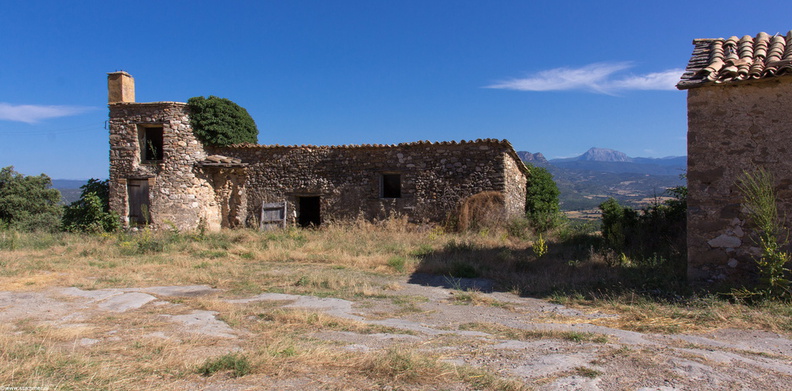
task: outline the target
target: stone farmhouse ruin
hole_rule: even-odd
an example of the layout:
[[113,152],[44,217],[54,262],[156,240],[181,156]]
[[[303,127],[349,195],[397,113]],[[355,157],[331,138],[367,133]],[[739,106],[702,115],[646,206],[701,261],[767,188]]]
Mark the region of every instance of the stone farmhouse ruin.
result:
[[135,103],[134,79],[126,72],[108,73],[110,149],[110,205],[127,226],[140,224],[171,225],[181,229],[193,229],[203,226],[210,230],[248,226],[318,225],[333,219],[382,219],[394,214],[407,217],[414,222],[439,222],[454,214],[465,201],[478,194],[493,194],[499,219],[524,215],[528,170],[507,140],[485,140],[450,142],[423,141],[393,145],[294,146],[244,144],[220,148],[203,145],[192,133],[188,104],[177,102]]
[[752,273],[759,250],[741,206],[742,196],[736,185],[739,178],[745,171],[761,167],[774,175],[781,214],[786,217],[787,225],[792,221],[792,82],[792,31],[785,35],[760,33],[754,37],[749,36],[712,39],[696,39],[692,56],[677,88],[687,90],[688,122],[688,277],[691,282],[716,282],[722,280],[738,280]]

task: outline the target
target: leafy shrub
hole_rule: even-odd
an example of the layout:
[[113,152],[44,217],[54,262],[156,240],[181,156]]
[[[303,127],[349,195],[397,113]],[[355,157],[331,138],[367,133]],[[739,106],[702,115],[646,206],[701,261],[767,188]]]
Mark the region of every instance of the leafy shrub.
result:
[[629,207],[623,207],[614,199],[609,199],[600,205],[602,213],[602,235],[606,245],[615,251],[627,253],[631,255],[651,256],[653,254],[673,255],[685,250],[686,220],[686,205],[685,193],[671,193],[678,194],[678,198],[661,203],[654,204],[637,211]]
[[172,250],[175,244],[180,243],[186,236],[174,231],[152,231],[150,227],[145,227],[136,232],[128,232],[120,235],[119,246],[123,255],[140,255],[161,253],[167,251]]
[[516,238],[523,239],[527,239],[530,237],[531,229],[530,229],[532,225],[530,221],[525,218],[514,218],[507,221],[506,226],[506,230],[509,236]]
[[187,101],[190,112],[190,121],[194,134],[205,144],[213,146],[225,146],[244,143],[257,143],[258,130],[254,121],[246,110],[230,100],[213,96],[206,98],[200,96],[191,98]]
[[394,270],[400,273],[404,271],[405,270],[405,266],[407,261],[405,257],[401,256],[396,256],[389,258],[387,261],[388,266],[392,267]]
[[621,252],[626,248],[627,239],[626,235],[633,225],[636,225],[639,217],[637,212],[631,208],[621,206],[614,198],[610,198],[599,206],[602,213],[602,235],[606,245],[612,249]]
[[540,234],[538,238],[534,243],[532,247],[532,249],[536,258],[540,258],[547,254],[548,250],[547,242],[544,239],[541,234]]
[[50,178],[44,174],[37,176],[26,176],[13,170],[13,165],[0,170],[0,226],[25,231],[44,231],[55,232],[60,226],[60,220],[63,208],[58,204],[61,198],[60,191],[51,188],[52,183]]
[[549,171],[542,167],[534,166],[530,166],[530,175],[526,191],[526,216],[538,232],[544,232],[557,226],[560,220],[559,196],[560,192]]
[[677,198],[661,203],[656,203],[637,211],[629,207],[623,207],[612,198],[599,205],[602,212],[602,235],[605,246],[619,254],[621,259],[628,263],[635,263],[651,275],[662,275],[663,279],[672,278],[679,280],[685,275],[686,249],[686,189],[682,187],[668,191]]
[[72,232],[89,232],[93,233],[106,232],[111,232],[120,228],[120,220],[117,214],[109,210],[109,189],[108,180],[90,179],[85,185],[81,186],[81,198],[65,208],[63,218],[63,229]]
[[205,376],[210,376],[219,371],[231,371],[230,375],[233,377],[241,377],[250,373],[250,364],[246,356],[233,353],[235,354],[227,354],[214,359],[209,359],[197,369],[197,372]]
[[760,168],[752,172],[744,172],[738,181],[737,187],[743,195],[743,206],[748,212],[748,217],[757,228],[758,244],[762,251],[760,256],[756,261],[760,278],[756,293],[767,298],[789,298],[792,294],[790,287],[790,281],[786,276],[790,270],[785,266],[792,258],[789,252],[781,250],[788,244],[789,232],[779,215],[777,204],[778,199],[775,192],[774,185],[775,181],[772,174]]

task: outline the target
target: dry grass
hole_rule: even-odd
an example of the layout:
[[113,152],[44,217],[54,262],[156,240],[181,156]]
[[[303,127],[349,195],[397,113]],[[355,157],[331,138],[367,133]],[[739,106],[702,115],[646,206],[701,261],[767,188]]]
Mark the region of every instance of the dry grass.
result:
[[[184,383],[203,383],[202,373],[226,382],[234,373],[220,369],[213,373],[211,364],[244,359],[249,374],[233,381],[262,381],[271,378],[333,376],[365,389],[412,384],[428,389],[453,383],[481,385],[485,389],[519,389],[516,385],[485,373],[461,369],[440,362],[438,357],[423,355],[409,347],[383,355],[377,352],[351,352],[309,337],[315,332],[395,333],[399,330],[337,318],[318,312],[282,309],[275,303],[230,304],[216,296],[198,299],[184,298],[176,300],[181,309],[148,309],[145,314],[100,315],[85,322],[93,326],[56,327],[23,322],[4,326],[0,343],[0,384],[5,386],[44,387],[63,389],[180,389]],[[35,291],[70,286],[86,289],[205,284],[226,291],[225,296],[248,296],[265,291],[340,297],[382,297],[382,292],[399,288],[388,277],[415,272],[420,256],[445,246],[452,237],[439,230],[421,232],[398,218],[381,223],[332,224],[323,230],[289,230],[265,233],[250,231],[227,231],[203,236],[162,232],[92,236],[69,234],[37,235],[5,232],[0,237],[0,291]],[[168,339],[151,332],[175,327],[158,316],[159,312],[173,314],[193,309],[217,311],[218,317],[237,330],[244,330],[244,347],[233,341],[174,332]]]
[[620,317],[610,318],[602,318],[588,322],[615,328],[643,332],[675,333],[684,332],[702,332],[725,328],[764,330],[792,335],[792,306],[782,302],[768,302],[757,305],[748,305],[732,302],[713,296],[693,296],[675,301],[655,300],[632,293],[595,294],[587,298],[578,295],[566,296],[555,296],[554,300],[567,306],[587,311],[617,313]]
[[478,229],[488,227],[496,227],[502,224],[505,216],[505,201],[502,193],[493,191],[487,191],[475,194],[463,200],[459,208],[457,226],[460,231],[466,231],[470,229]]
[[[484,372],[452,366],[414,346],[400,346],[386,351],[352,352],[310,337],[316,332],[393,333],[398,331],[315,312],[284,309],[272,301],[230,305],[225,299],[274,292],[350,298],[389,298],[405,312],[416,311],[415,299],[387,295],[401,287],[392,278],[422,271],[459,277],[482,277],[496,280],[498,290],[545,294],[559,287],[616,281],[622,272],[607,255],[594,251],[588,242],[564,242],[551,238],[548,255],[536,260],[530,243],[495,227],[462,234],[409,225],[403,218],[374,222],[333,223],[315,231],[294,229],[271,232],[241,230],[199,235],[192,233],[150,232],[104,235],[0,233],[0,291],[38,291],[53,287],[75,287],[89,289],[204,284],[223,290],[222,296],[173,299],[169,314],[197,309],[218,311],[218,317],[240,332],[240,340],[187,335],[159,316],[167,309],[147,306],[146,313],[105,315],[61,328],[28,320],[0,326],[0,385],[68,389],[180,389],[215,381],[233,381],[242,384],[273,384],[287,378],[325,379],[325,385],[340,380],[358,389],[401,388],[435,388],[455,383],[482,389],[520,389],[520,385]],[[751,307],[710,297],[670,301],[656,300],[633,293],[591,293],[587,295],[555,294],[551,299],[585,311],[617,312],[620,317],[583,321],[632,330],[668,332],[703,330],[719,327],[756,328],[788,333],[792,330],[792,308],[780,302]],[[596,335],[577,335],[498,328],[490,324],[478,323],[464,326],[512,339],[556,338],[600,343],[606,341]],[[249,374],[233,379],[226,369],[202,376],[197,368],[220,359],[247,361]],[[501,305],[477,292],[455,291],[454,302],[470,305]],[[171,335],[166,339],[151,331],[170,327]]]

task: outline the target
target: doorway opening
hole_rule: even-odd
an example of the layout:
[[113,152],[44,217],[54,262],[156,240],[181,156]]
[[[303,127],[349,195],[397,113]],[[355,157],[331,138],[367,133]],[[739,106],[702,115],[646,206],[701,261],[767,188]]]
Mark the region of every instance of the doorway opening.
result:
[[127,183],[128,199],[128,216],[130,225],[145,225],[151,223],[149,207],[149,183],[147,179],[137,180],[139,179],[129,179]]
[[317,227],[321,224],[320,205],[320,196],[306,196],[304,197],[298,197],[298,224],[302,227],[310,227],[312,226]]

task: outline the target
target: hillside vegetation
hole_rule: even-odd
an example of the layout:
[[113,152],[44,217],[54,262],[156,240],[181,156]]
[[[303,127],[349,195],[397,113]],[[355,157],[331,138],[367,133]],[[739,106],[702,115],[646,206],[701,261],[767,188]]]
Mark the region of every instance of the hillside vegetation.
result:
[[650,158],[634,158],[614,150],[599,148],[593,148],[578,157],[547,160],[541,153],[517,152],[526,163],[544,167],[551,173],[560,191],[560,207],[564,211],[593,210],[609,198],[614,198],[624,205],[635,207],[642,207],[661,200],[667,195],[665,190],[685,185],[686,181],[682,177],[686,170],[686,156],[656,159]]

